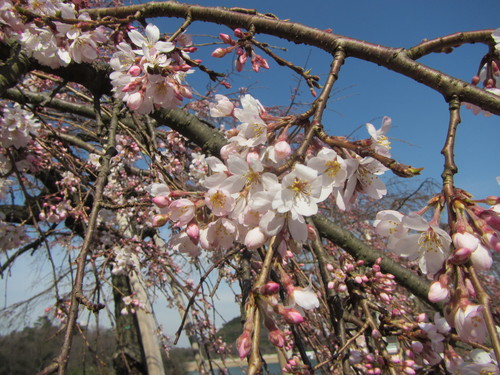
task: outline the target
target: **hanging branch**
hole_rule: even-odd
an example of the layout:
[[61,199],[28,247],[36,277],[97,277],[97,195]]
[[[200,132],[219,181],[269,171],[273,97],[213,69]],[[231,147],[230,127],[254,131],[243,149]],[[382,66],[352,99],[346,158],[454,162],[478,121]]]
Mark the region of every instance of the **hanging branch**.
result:
[[82,247],[76,261],[77,268],[73,288],[71,295],[71,302],[69,312],[67,319],[65,334],[60,353],[55,362],[50,365],[45,369],[41,371],[41,374],[47,374],[57,370],[60,375],[65,375],[70,351],[74,328],[78,316],[79,304],[81,303],[92,310],[100,309],[100,306],[95,306],[83,295],[82,290],[85,266],[92,242],[105,186],[106,185],[110,167],[110,160],[116,154],[115,145],[116,141],[115,136],[118,123],[118,113],[122,103],[115,103],[113,111],[112,119],[108,133],[108,142],[106,148],[106,152],[102,160],[102,166],[95,184],[95,191],[92,208],[86,230]]
[[468,272],[479,301],[484,308],[483,313],[484,319],[495,355],[497,363],[500,363],[500,342],[499,335],[497,331],[497,327],[492,313],[490,304],[491,300],[490,296],[488,294],[483,287],[482,284],[477,275],[473,265],[469,265],[467,268]]

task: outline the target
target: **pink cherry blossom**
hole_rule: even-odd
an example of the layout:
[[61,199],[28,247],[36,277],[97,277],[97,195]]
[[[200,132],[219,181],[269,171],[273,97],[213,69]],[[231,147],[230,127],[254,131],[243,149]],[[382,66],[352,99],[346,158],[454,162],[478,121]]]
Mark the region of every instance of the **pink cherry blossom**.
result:
[[456,312],[454,318],[454,324],[458,334],[463,339],[479,343],[483,343],[487,335],[487,330],[483,315],[484,306],[473,304],[468,303],[465,307],[459,307]]

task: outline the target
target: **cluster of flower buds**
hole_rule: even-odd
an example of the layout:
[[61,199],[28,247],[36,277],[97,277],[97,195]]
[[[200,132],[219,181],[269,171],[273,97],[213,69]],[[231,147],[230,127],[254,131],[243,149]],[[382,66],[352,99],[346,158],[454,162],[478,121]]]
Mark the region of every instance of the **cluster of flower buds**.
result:
[[243,71],[244,66],[250,56],[252,68],[257,73],[261,68],[270,69],[267,60],[255,52],[250,41],[252,36],[249,32],[244,32],[240,29],[234,29],[234,35],[238,38],[238,41],[233,40],[228,34],[219,34],[220,39],[230,46],[223,48],[217,48],[212,53],[212,57],[221,58],[234,51],[237,56],[235,63],[236,70],[239,72]]
[[[500,251],[500,222],[499,211],[500,197],[491,197],[476,201],[472,200],[470,195],[462,190],[455,189],[451,204],[454,220],[451,227],[452,236],[439,227],[444,198],[441,194],[430,200],[428,206],[419,212],[406,215],[390,210],[379,212],[374,223],[377,233],[389,238],[387,248],[411,260],[418,260],[421,271],[435,277],[430,289],[428,297],[431,302],[445,302],[445,317],[449,324],[464,341],[482,343],[486,340],[487,330],[483,314],[484,306],[473,302],[477,295],[469,273],[468,264],[476,271],[488,271],[491,267],[493,259],[490,251]],[[430,206],[434,206],[434,216],[429,223],[421,216]],[[478,205],[480,203],[492,206],[488,208]],[[434,352],[440,351],[433,347]]]
[[[471,80],[472,85],[476,86],[481,83],[485,90],[500,96],[500,29],[498,29],[491,35],[496,44],[496,46],[493,53],[489,53],[482,59],[481,64],[477,73]],[[476,115],[480,113],[488,117],[491,116],[491,113],[469,103],[464,103],[467,108],[471,110]]]
[[145,308],[145,304],[136,298],[134,298],[134,295],[129,295],[131,296],[126,296],[122,298],[122,300],[125,306],[122,309],[120,313],[123,315],[128,315],[129,313],[134,314],[136,313],[137,309],[141,309],[144,310]]

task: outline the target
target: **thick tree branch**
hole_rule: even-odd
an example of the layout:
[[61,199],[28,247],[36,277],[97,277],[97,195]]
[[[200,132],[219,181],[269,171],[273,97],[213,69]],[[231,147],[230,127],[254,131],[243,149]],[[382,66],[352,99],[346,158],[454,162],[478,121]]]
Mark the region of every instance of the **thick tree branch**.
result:
[[[254,30],[255,34],[259,33],[272,35],[299,44],[304,44],[314,46],[332,54],[340,47],[344,48],[347,57],[353,57],[374,63],[406,76],[439,92],[448,100],[454,95],[458,96],[460,101],[474,104],[492,113],[500,115],[500,97],[489,93],[468,83],[445,74],[413,60],[419,54],[412,49],[410,55],[404,48],[391,48],[327,32],[297,23],[284,21],[271,17],[233,11],[226,8],[217,8],[171,2],[155,2],[144,4],[120,7],[85,10],[94,18],[111,17],[123,18],[136,15],[142,19],[158,17],[169,17],[186,18],[190,17],[194,21],[205,21],[225,25],[231,28],[241,27]],[[484,30],[471,37],[470,41],[487,43],[491,42],[491,33],[495,30]],[[458,39],[449,38],[455,43]]]
[[[430,284],[428,280],[418,276],[413,273],[358,239],[348,231],[338,226],[330,220],[321,215],[315,215],[312,218],[316,227],[322,236],[339,246],[350,254],[357,260],[363,260],[369,265],[373,265],[379,257],[383,259],[380,265],[382,271],[394,275],[399,284],[404,287],[418,297],[427,302],[428,300],[428,292]],[[434,305],[435,309],[439,309],[438,305]]]

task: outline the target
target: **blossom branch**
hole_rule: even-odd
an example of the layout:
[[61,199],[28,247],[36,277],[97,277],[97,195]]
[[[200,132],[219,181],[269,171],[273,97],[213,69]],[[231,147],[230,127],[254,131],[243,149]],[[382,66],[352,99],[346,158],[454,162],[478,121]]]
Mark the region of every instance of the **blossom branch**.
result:
[[235,249],[226,254],[223,258],[213,264],[205,273],[200,279],[198,286],[194,290],[185,309],[181,323],[175,335],[174,344],[175,346],[179,339],[185,324],[190,307],[193,305],[198,294],[198,292],[201,287],[206,279],[214,269],[218,267],[222,264],[226,262],[229,258],[241,250]]
[[312,92],[314,92],[314,87],[320,88],[319,82],[319,76],[309,74],[305,69],[290,62],[282,58],[276,54],[269,48],[268,48],[266,43],[262,43],[255,40],[251,38],[251,43],[258,47],[258,48],[262,50],[268,55],[275,60],[277,64],[281,66],[285,66],[289,68],[304,79]]
[[394,275],[399,284],[411,291],[414,295],[427,302],[437,310],[440,310],[439,306],[428,302],[428,291],[431,284],[426,280],[424,280],[392,260],[358,239],[348,231],[343,229],[324,216],[320,215],[314,215],[312,219],[320,234],[329,240],[342,248],[350,254],[357,260],[363,260],[369,265],[374,265],[378,258],[382,258],[380,265],[382,272]]
[[317,133],[319,138],[324,142],[333,147],[338,147],[350,150],[362,157],[371,157],[378,161],[391,170],[395,174],[400,177],[413,177],[420,174],[420,171],[424,168],[417,168],[397,162],[397,161],[389,157],[378,154],[361,142],[353,142],[349,141],[343,137],[334,136],[330,136],[320,128]]
[[478,300],[484,308],[483,315],[495,355],[497,363],[500,363],[500,341],[496,326],[491,309],[490,302],[490,297],[483,287],[477,275],[473,265],[469,265],[467,269],[472,283],[476,292]]
[[[75,325],[78,314],[79,306],[79,301],[86,303],[82,297],[82,289],[86,260],[93,238],[101,201],[109,172],[110,161],[113,155],[113,152],[106,152],[103,158],[102,166],[95,184],[95,190],[93,203],[82,247],[76,260],[77,268],[73,288],[71,295],[71,301],[63,344],[59,355],[56,360],[59,375],[65,374]],[[118,113],[120,106],[117,102],[113,110],[113,116],[110,127],[108,137],[107,151],[114,149],[115,143],[115,135],[118,122]]]
[[[345,324],[343,314],[344,316],[344,310],[342,302],[334,290],[328,287],[331,277],[328,277],[331,273],[328,269],[328,264],[333,264],[333,260],[326,252],[322,244],[316,228],[315,230],[317,234],[312,242],[312,246],[311,247],[317,260],[322,280],[323,287],[326,297],[331,323],[334,328],[337,337],[342,348],[347,347]],[[342,358],[343,374],[350,374],[351,372],[347,356],[344,355]],[[315,225],[309,217],[306,221],[311,225]],[[344,350],[340,350],[336,354],[338,357]],[[359,331],[364,332],[364,329]]]

